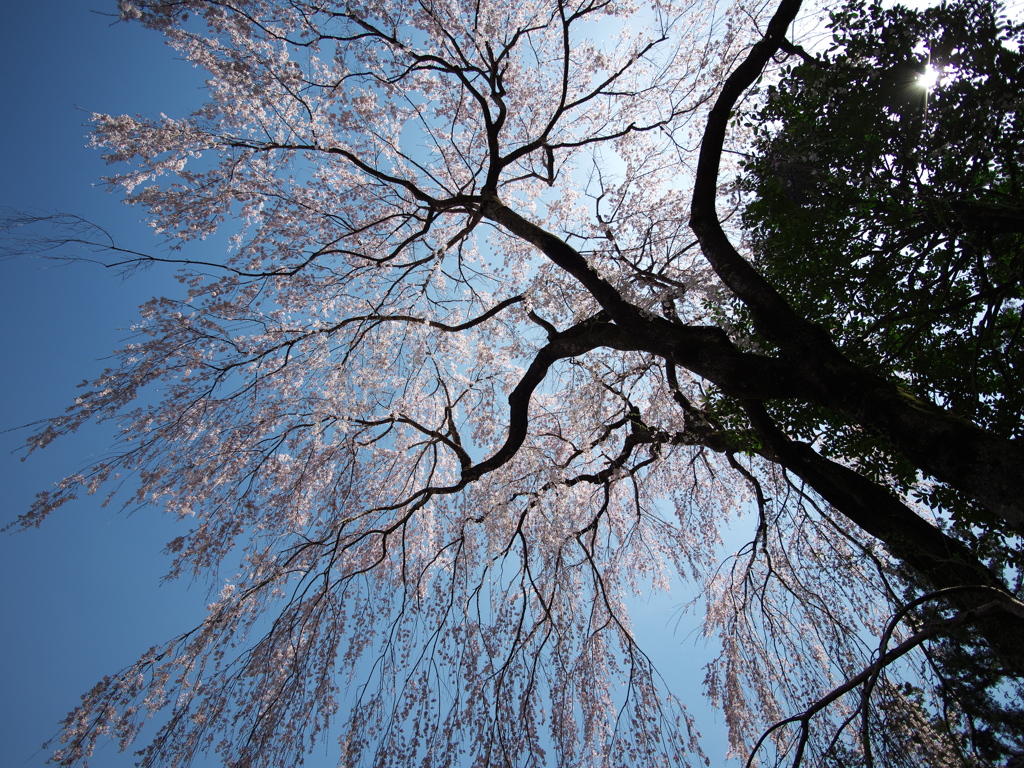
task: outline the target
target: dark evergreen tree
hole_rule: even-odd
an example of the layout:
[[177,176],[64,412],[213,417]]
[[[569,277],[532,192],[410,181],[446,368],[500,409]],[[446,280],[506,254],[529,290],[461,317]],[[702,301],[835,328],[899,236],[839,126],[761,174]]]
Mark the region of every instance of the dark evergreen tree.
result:
[[[958,2],[919,11],[855,2],[830,15],[834,46],[816,57],[790,46],[800,63],[785,68],[752,122],[758,140],[745,167],[744,189],[750,194],[743,216],[756,266],[799,312],[828,331],[849,358],[1005,438],[1020,439],[1024,406],[1024,351],[1021,346],[1024,254],[1024,124],[1021,116],[1024,27],[1007,19],[996,2]],[[843,420],[832,410],[775,400],[767,409],[781,427],[856,467],[858,471],[945,514],[946,529],[1010,580],[1021,566],[1020,540],[1009,526],[939,481],[921,490],[919,471],[877,433]],[[943,727],[961,730],[973,755],[988,765],[1009,764],[1024,752],[1024,691],[1020,675],[969,625],[933,639],[928,659],[944,680],[948,704]],[[932,606],[916,615],[921,626],[940,618]],[[771,349],[771,341],[752,331],[754,345]],[[749,312],[739,308],[735,320],[749,324]]]

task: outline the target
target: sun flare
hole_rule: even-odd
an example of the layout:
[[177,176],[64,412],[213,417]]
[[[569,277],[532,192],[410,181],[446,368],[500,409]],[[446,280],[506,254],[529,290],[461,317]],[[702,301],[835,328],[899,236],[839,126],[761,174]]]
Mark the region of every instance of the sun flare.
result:
[[926,66],[924,73],[919,76],[917,81],[919,86],[929,91],[933,90],[936,86],[941,72],[930,64]]

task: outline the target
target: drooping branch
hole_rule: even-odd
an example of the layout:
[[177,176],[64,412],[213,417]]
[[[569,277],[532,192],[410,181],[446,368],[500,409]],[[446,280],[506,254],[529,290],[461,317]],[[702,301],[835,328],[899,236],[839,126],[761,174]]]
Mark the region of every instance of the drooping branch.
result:
[[[884,669],[927,641],[958,627],[997,616],[1014,615],[1024,619],[1024,604],[1000,590],[982,585],[966,585],[934,591],[918,597],[897,611],[885,629],[879,643],[879,658],[855,676],[818,699],[799,714],[775,723],[763,733],[752,749],[745,764],[747,768],[751,767],[758,751],[771,734],[787,725],[799,722],[800,728],[796,751],[791,768],[798,768],[802,762],[810,731],[810,722],[813,717],[843,696],[861,686],[865,686],[861,704],[862,716],[867,719],[868,698],[876,680]],[[888,643],[899,624],[912,610],[929,601],[946,599],[957,593],[962,594],[968,592],[978,592],[991,596],[991,600],[977,607],[965,610],[947,619],[929,623],[894,648],[886,650]]]
[[[823,457],[807,444],[791,440],[774,424],[760,403],[745,401],[742,405],[756,431],[765,443],[763,455],[797,475],[838,511],[864,531],[883,542],[890,553],[918,573],[935,590],[949,590],[950,601],[963,611],[973,607],[973,595],[961,591],[968,586],[981,585],[1011,599],[1011,592],[1003,581],[980,561],[971,549],[914,513],[891,492],[847,467]],[[994,649],[1009,666],[1024,672],[1024,617],[1018,613],[1004,613],[997,610],[992,616],[979,621],[979,628]]]
[[[965,611],[975,607],[973,594],[963,591],[967,586],[982,585],[1012,600],[1012,593],[1000,577],[982,563],[972,550],[914,512],[890,491],[843,465],[825,458],[807,444],[789,439],[774,423],[761,402],[742,399],[741,404],[761,443],[756,452],[766,459],[783,467],[801,479],[834,508],[862,530],[881,541],[891,554],[916,572],[935,590],[945,590],[954,606]],[[978,620],[978,629],[1008,666],[1024,672],[1024,617],[1018,613],[997,611]],[[675,398],[686,415],[688,430],[701,443],[714,450],[732,453],[751,450],[738,436],[713,424],[680,393],[673,366],[668,365],[667,376]]]

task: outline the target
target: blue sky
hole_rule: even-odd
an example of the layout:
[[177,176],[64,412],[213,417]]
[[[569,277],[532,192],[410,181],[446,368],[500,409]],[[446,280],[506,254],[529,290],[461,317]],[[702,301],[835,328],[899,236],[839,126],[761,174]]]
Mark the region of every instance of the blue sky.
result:
[[[48,756],[39,746],[57,730],[57,722],[98,679],[134,661],[143,650],[198,622],[206,601],[204,585],[158,584],[169,562],[159,551],[174,534],[174,524],[149,511],[127,517],[89,497],[65,507],[38,531],[0,536],[0,735],[5,767],[38,768]],[[96,183],[106,169],[98,152],[85,148],[87,111],[180,115],[201,100],[202,75],[176,58],[156,34],[90,11],[113,11],[115,0],[44,0],[8,4],[0,32],[0,63],[5,74],[0,90],[5,117],[0,123],[0,206],[24,210],[73,212],[105,225],[130,244],[151,248],[155,242],[133,212]],[[169,272],[150,271],[125,280],[98,266],[81,264],[63,266],[41,260],[15,259],[0,262],[0,299],[4,374],[0,379],[0,431],[60,413],[76,394],[75,384],[102,371],[104,357],[123,340],[140,304],[154,294],[176,290]],[[15,452],[27,433],[23,430],[0,433],[0,471],[4,490],[0,520],[4,524],[26,509],[35,493],[79,468],[108,445],[110,432],[98,426],[20,462]],[[688,628],[673,630],[676,599],[665,597],[645,610],[645,631],[656,635],[647,646],[682,699],[693,704],[702,675]],[[103,768],[133,765],[133,759],[108,745],[93,762]],[[720,740],[704,723],[707,752],[720,758]],[[322,757],[308,763],[316,768],[334,763]]]
[[[187,594],[184,583],[156,588],[167,561],[159,554],[174,525],[154,515],[123,517],[91,498],[69,506],[39,531],[0,536],[1,665],[0,734],[4,766],[42,766],[48,754],[38,750],[76,700],[101,677],[124,666],[152,644],[199,619],[205,602],[201,589]],[[5,117],[0,123],[0,206],[26,210],[75,212],[104,223],[124,236],[145,242],[149,233],[116,198],[93,184],[105,170],[99,154],[85,148],[86,111],[150,112],[182,110],[200,98],[198,73],[174,58],[156,35],[90,12],[103,0],[51,0],[47,2],[13,4],[5,10],[0,55],[5,76],[0,87]],[[103,370],[102,357],[118,345],[142,300],[172,285],[168,274],[146,273],[125,282],[96,265],[60,266],[40,260],[17,259],[0,262],[0,310],[3,314],[3,375],[0,379],[0,430],[59,413],[74,396],[76,383]],[[0,434],[4,524],[26,509],[35,493],[79,467],[108,444],[109,431],[95,428],[22,463],[12,452],[24,441],[24,430]],[[134,763],[111,746],[96,757],[95,765],[116,768]]]

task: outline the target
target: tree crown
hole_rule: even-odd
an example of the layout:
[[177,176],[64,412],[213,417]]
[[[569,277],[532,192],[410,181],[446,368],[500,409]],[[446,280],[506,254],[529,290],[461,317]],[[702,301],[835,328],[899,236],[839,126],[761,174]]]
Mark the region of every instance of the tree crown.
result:
[[[768,261],[781,198],[767,177],[747,215],[760,247],[753,264],[730,243],[719,186],[735,170],[722,160],[734,107],[779,51],[800,4],[784,0],[771,17],[762,6],[658,2],[649,8],[609,2],[395,2],[340,4],[295,0],[120,0],[121,16],[160,30],[187,59],[209,72],[207,104],[185,119],[95,115],[95,143],[120,170],[108,181],[144,210],[171,246],[160,256],[110,250],[117,266],[179,263],[186,296],[149,301],[132,341],[74,405],[30,440],[35,449],[95,418],[117,419],[123,434],[116,453],[40,496],[24,525],[128,472],[139,480],[128,506],[155,504],[195,526],[170,544],[174,574],[222,574],[206,620],[95,687],[67,720],[60,762],[83,761],[104,733],[132,741],[148,713],[170,709],[141,763],[187,765],[199,751],[215,749],[228,765],[293,765],[341,718],[343,763],[504,765],[685,764],[703,758],[691,715],[665,691],[629,626],[628,599],[686,574],[697,580],[706,604],[705,632],[723,647],[707,674],[707,694],[725,710],[734,752],[769,742],[780,760],[882,755],[890,765],[977,759],[957,739],[971,724],[962,707],[940,717],[943,690],[926,670],[921,687],[899,687],[884,670],[936,634],[970,623],[1007,669],[1018,669],[1020,607],[1002,579],[958,538],[940,531],[900,486],[806,430],[809,419],[877,431],[902,468],[937,478],[1008,528],[1023,525],[1021,455],[982,389],[969,422],[928,386],[903,388],[928,351],[891,349],[900,321],[884,325],[871,357],[852,341],[869,318],[838,324],[791,294],[806,272],[786,276]],[[788,74],[761,116],[785,125],[759,141],[774,150],[816,97],[843,120],[837,89],[791,86],[814,67]],[[911,583],[902,566],[928,586],[913,607],[939,605],[916,634],[888,621]],[[756,509],[755,537],[723,568],[716,567],[723,529]],[[1011,281],[1013,266],[995,264],[982,275],[953,270],[950,292],[979,290],[971,280]],[[835,18],[849,52],[859,46],[857,7]],[[810,729],[814,698],[834,705],[830,727]],[[721,322],[726,296],[741,302],[747,328]],[[867,632],[901,641],[875,663]],[[792,728],[758,741],[766,726],[802,709]],[[891,296],[844,313],[890,313]],[[821,258],[838,265],[841,245],[824,238]],[[957,172],[936,159],[935,179]],[[75,242],[96,233],[80,222]],[[996,312],[1018,311],[1011,297]]]

